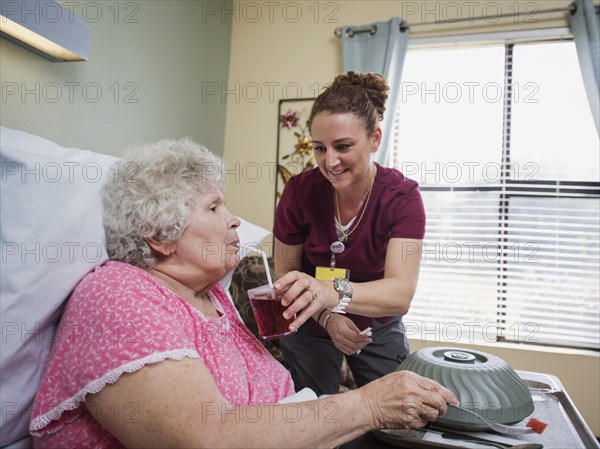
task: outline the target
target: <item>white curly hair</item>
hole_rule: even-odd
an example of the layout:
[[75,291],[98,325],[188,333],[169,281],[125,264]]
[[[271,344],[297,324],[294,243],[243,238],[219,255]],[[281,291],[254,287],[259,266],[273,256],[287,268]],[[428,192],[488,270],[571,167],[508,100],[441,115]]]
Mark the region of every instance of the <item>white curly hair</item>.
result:
[[152,238],[160,242],[169,243],[179,239],[188,225],[190,208],[198,194],[205,192],[210,188],[224,189],[226,169],[225,162],[202,146],[187,138],[177,140],[165,139],[155,143],[134,147],[126,151],[116,170],[109,177],[104,193],[104,223],[107,241],[107,252],[111,259],[131,264],[145,270],[151,270],[157,262],[157,257],[146,242],[146,238]]

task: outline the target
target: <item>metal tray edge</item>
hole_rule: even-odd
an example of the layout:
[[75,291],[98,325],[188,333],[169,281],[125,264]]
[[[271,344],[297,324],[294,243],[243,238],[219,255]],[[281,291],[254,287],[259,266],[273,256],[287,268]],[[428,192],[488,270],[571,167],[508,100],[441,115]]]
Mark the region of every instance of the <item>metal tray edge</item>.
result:
[[581,440],[586,445],[585,447],[589,449],[600,449],[600,444],[584,419],[575,406],[573,402],[560,381],[556,376],[549,374],[545,374],[526,371],[517,371],[518,375],[529,385],[528,381],[539,382],[545,379],[553,391],[545,392],[537,392],[540,394],[549,394],[554,396],[560,402],[572,423],[574,428]]

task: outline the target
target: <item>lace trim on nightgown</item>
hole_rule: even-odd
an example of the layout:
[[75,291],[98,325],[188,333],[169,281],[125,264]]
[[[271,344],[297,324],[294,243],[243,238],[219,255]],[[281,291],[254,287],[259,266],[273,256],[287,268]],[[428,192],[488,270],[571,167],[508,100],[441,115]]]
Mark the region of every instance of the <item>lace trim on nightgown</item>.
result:
[[[180,349],[167,351],[150,355],[145,357],[120,366],[100,378],[96,379],[85,386],[73,396],[68,399],[44,414],[39,416],[32,421],[30,425],[30,433],[34,436],[39,436],[50,433],[54,433],[64,427],[64,424],[50,431],[38,431],[52,422],[59,419],[65,411],[69,411],[74,410],[80,406],[88,394],[94,394],[100,392],[106,385],[115,383],[123,373],[132,373],[142,368],[147,364],[151,364],[161,362],[167,359],[177,360],[181,360],[186,357],[193,358],[200,358],[199,354],[195,351],[190,349]],[[69,420],[70,423],[77,418],[80,414]]]

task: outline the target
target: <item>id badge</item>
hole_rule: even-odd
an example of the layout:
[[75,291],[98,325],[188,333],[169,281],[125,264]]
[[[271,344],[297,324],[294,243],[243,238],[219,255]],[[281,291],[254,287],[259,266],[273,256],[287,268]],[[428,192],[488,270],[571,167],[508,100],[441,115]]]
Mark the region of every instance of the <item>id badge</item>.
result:
[[315,278],[319,280],[323,280],[328,281],[334,278],[342,278],[349,279],[349,274],[350,274],[349,270],[342,268],[334,268],[323,266],[316,266]]

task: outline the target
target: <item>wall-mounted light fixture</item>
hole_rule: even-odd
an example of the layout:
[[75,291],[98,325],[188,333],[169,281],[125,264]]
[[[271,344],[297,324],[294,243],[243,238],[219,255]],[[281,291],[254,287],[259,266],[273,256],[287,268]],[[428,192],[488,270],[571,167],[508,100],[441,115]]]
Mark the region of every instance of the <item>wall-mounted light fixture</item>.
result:
[[80,61],[88,59],[90,25],[71,11],[55,1],[47,0],[0,0],[0,36],[43,56],[53,61]]

